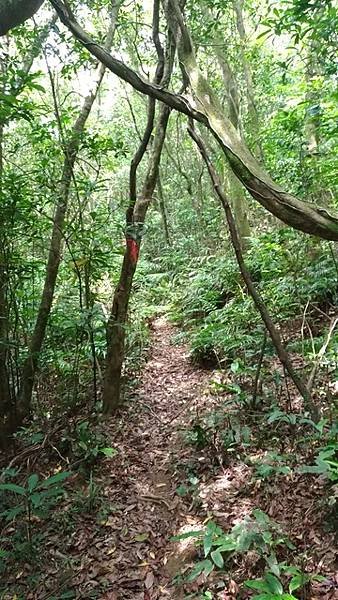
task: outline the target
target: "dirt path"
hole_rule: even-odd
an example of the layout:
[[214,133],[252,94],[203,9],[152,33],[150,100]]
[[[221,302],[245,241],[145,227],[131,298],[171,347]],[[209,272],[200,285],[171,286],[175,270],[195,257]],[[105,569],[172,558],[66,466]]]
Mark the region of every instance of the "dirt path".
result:
[[[332,548],[332,536],[323,534],[321,517],[318,510],[323,494],[319,485],[310,488],[306,481],[299,478],[291,484],[284,478],[271,485],[260,486],[252,475],[252,469],[238,456],[231,453],[223,465],[222,453],[209,447],[203,453],[184,443],[182,431],[205,407],[209,410],[220,401],[210,393],[210,380],[216,375],[192,366],[188,359],[186,346],[171,343],[176,330],[164,319],[157,319],[154,324],[151,354],[142,375],[142,382],[117,417],[106,425],[106,433],[119,454],[100,465],[95,481],[100,487],[105,499],[100,509],[101,513],[88,518],[88,526],[81,520],[78,529],[67,543],[67,551],[74,556],[73,564],[72,583],[77,592],[77,598],[104,600],[182,600],[188,596],[171,582],[182,566],[187,565],[196,550],[191,542],[181,555],[179,545],[170,542],[170,537],[187,528],[199,529],[204,520],[211,516],[227,531],[258,506],[273,519],[285,525],[292,538],[299,541],[299,552],[305,552],[308,566],[312,564],[315,573],[319,567],[329,572],[334,555]],[[236,565],[236,580],[244,581],[250,573],[256,573],[257,555],[248,552]],[[230,600],[239,598],[237,585],[229,573],[224,573],[225,577],[219,579],[221,589],[215,597]],[[193,473],[198,473],[198,493],[181,496],[177,491],[179,486],[186,485]],[[310,598],[324,600],[333,598],[332,589],[335,583],[331,574],[330,592],[314,594]],[[191,590],[199,590],[197,582]]]
[[[94,541],[100,555],[106,552],[107,562],[91,565],[93,578],[87,582],[89,594],[93,581],[109,584],[109,590],[102,600],[137,600],[178,599],[178,592],[172,589],[170,581],[179,565],[179,560],[172,556],[170,538],[186,520],[181,499],[175,492],[178,482],[174,480],[173,474],[185,451],[177,431],[180,425],[196,407],[202,398],[210,373],[194,368],[190,363],[185,345],[172,345],[172,338],[176,331],[165,319],[157,319],[154,324],[151,355],[143,372],[141,385],[116,422],[109,427],[113,445],[118,449],[118,455],[105,468],[100,477],[104,485],[106,496],[112,511],[101,531],[100,540]],[[82,584],[80,590],[84,593],[86,586]]]

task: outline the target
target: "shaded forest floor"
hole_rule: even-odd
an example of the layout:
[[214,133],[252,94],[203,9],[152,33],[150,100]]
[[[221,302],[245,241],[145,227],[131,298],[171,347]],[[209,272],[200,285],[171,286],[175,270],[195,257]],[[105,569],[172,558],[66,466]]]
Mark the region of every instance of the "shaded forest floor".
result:
[[[172,344],[175,329],[162,317],[153,322],[151,351],[139,385],[117,417],[103,424],[105,434],[117,452],[116,456],[104,459],[96,468],[90,484],[89,511],[74,511],[70,509],[71,499],[58,510],[50,523],[43,525],[44,552],[38,567],[44,572],[37,575],[37,567],[27,561],[8,575],[7,590],[14,590],[0,597],[6,599],[21,598],[38,600],[76,598],[110,600],[179,600],[187,598],[216,598],[227,600],[252,597],[241,585],[248,578],[261,576],[264,568],[260,557],[254,550],[232,557],[223,571],[215,570],[206,581],[203,574],[190,584],[185,577],[194,561],[203,558],[191,539],[173,542],[170,538],[178,533],[199,529],[212,518],[226,531],[259,508],[278,524],[294,545],[294,549],[283,546],[278,555],[279,561],[295,564],[294,557],[299,555],[303,571],[323,574],[323,582],[315,582],[299,598],[306,600],[337,598],[337,578],[334,573],[334,542],[323,503],[326,492],[325,481],[313,476],[288,473],[269,479],[255,478],[251,459],[255,455],[264,456],[268,447],[258,426],[255,431],[255,415],[250,415],[254,441],[248,445],[230,446],[225,454],[216,435],[207,444],[193,445],[186,442],[189,437],[198,434],[205,412],[222,407],[225,399],[212,392],[215,373],[191,365],[186,346]],[[88,481],[77,476],[68,485],[77,487],[80,499],[88,489]],[[292,433],[283,431],[285,451],[292,449]],[[23,595],[15,596],[18,585]]]

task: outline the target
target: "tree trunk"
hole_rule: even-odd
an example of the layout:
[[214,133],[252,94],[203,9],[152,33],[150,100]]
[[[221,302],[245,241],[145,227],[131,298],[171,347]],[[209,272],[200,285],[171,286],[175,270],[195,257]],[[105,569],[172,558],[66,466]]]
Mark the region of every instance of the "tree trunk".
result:
[[4,35],[11,29],[23,23],[34,15],[42,5],[44,0],[0,0],[0,36]]
[[[148,108],[148,119],[143,137],[131,163],[130,174],[130,201],[126,214],[126,245],[120,277],[114,295],[112,307],[107,330],[107,356],[103,392],[103,411],[106,415],[115,412],[121,403],[121,384],[122,370],[125,354],[126,324],[128,308],[133,279],[137,264],[146,215],[155,190],[158,178],[160,162],[169,118],[171,110],[164,104],[160,105],[155,134],[153,138],[148,168],[142,191],[137,199],[136,182],[137,169],[145,153],[150,140],[154,125],[155,104],[150,97]],[[167,37],[166,55],[160,43],[159,30],[159,0],[154,0],[152,35],[153,42],[156,49],[158,60],[154,81],[156,85],[167,86],[170,81],[175,53],[175,43],[170,32]]]
[[199,137],[191,125],[189,131],[190,135],[197,145],[202,157],[205,162],[216,193],[221,202],[227,219],[231,240],[235,253],[240,271],[249,293],[253,300],[269,333],[279,358],[296,387],[304,400],[305,407],[310,410],[311,414],[315,415],[316,411],[314,406],[310,399],[306,385],[303,380],[299,378],[292,365],[289,355],[284,346],[281,337],[272,320],[265,304],[262,298],[252,282],[251,276],[247,268],[244,260],[239,236],[238,235],[230,204],[221,184],[220,180],[210,160],[201,137]]
[[260,124],[259,115],[255,100],[255,94],[250,65],[246,57],[245,51],[247,42],[247,38],[245,28],[243,14],[243,0],[233,0],[233,4],[235,12],[237,29],[240,40],[240,55],[244,76],[246,91],[248,111],[249,121],[251,128],[252,136],[254,140],[253,149],[253,153],[259,161],[263,162],[263,153],[259,138],[260,130]]
[[157,185],[159,201],[159,205],[163,224],[164,235],[167,246],[171,246],[171,244],[168,224],[167,213],[164,199],[163,190],[161,179],[160,175],[158,175]]
[[[243,250],[244,252],[248,247],[248,241],[251,235],[250,226],[248,218],[248,214],[249,210],[248,203],[243,187],[233,172],[229,169],[228,181],[229,179],[230,196],[238,233],[240,237]],[[227,96],[228,110],[229,120],[235,128],[241,137],[240,124],[240,104],[238,88],[235,76],[228,62],[225,58],[220,48],[216,46],[215,54],[221,69],[224,84]]]
[[[24,363],[21,381],[21,388],[17,408],[16,421],[18,425],[29,413],[35,376],[38,366],[39,356],[43,343],[52,305],[57,277],[63,248],[63,241],[65,221],[68,206],[71,183],[74,176],[73,171],[79,148],[80,139],[99,90],[105,71],[105,66],[101,64],[98,69],[97,77],[92,89],[85,99],[79,115],[75,123],[69,140],[64,149],[65,156],[61,181],[59,186],[57,202],[46,270],[44,285],[35,325],[28,349],[28,355]],[[120,3],[113,6],[111,14],[111,22],[106,42],[106,49],[110,50],[114,35]]]
[[[7,295],[7,259],[5,247],[5,239],[1,234],[0,261],[0,448],[6,446],[6,431],[7,423],[5,416],[9,413],[11,404],[10,390],[7,364],[8,342],[8,318]],[[4,128],[2,123],[0,123],[0,203],[3,196],[3,136]]]
[[108,343],[106,367],[103,392],[103,411],[107,414],[114,413],[121,403],[121,377],[124,358],[127,313],[133,279],[138,259],[143,227],[156,185],[160,161],[170,110],[167,106],[161,105],[155,133],[148,171],[140,198],[136,202],[133,212],[132,221],[132,227],[127,226],[126,233],[126,246],[120,278],[114,296],[113,304],[108,326]]

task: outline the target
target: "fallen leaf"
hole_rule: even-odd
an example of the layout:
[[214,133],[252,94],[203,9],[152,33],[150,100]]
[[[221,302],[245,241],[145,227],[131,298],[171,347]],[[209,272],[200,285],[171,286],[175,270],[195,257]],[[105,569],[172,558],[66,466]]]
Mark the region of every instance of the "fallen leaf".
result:
[[134,540],[138,542],[142,542],[148,539],[149,537],[149,533],[141,533],[134,537]]
[[147,590],[151,589],[153,587],[154,581],[155,580],[153,572],[149,571],[145,579],[145,586]]

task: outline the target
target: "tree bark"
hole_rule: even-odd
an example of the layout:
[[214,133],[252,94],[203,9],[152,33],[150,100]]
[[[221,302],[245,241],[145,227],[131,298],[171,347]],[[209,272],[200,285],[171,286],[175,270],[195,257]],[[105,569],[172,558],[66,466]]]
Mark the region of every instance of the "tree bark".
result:
[[4,35],[11,29],[23,23],[37,12],[43,3],[44,0],[0,0],[0,36]]
[[[92,89],[85,99],[69,139],[64,148],[64,161],[62,174],[60,182],[51,238],[44,285],[33,333],[30,341],[27,358],[24,362],[21,380],[21,387],[16,410],[16,426],[30,413],[32,393],[41,350],[45,335],[53,300],[56,282],[62,254],[65,222],[69,199],[71,184],[74,176],[73,171],[79,148],[80,140],[100,87],[106,68],[102,63],[98,68],[97,77]],[[112,6],[110,27],[107,35],[106,46],[107,52],[111,47],[115,31],[120,2]]]
[[[7,365],[8,343],[8,318],[7,295],[7,259],[3,237],[1,234],[0,261],[0,448],[6,446],[6,430],[4,418],[9,411],[11,404],[10,389]],[[0,123],[0,202],[3,195],[3,134],[4,128],[2,123]]]
[[114,73],[139,91],[156,99],[206,125],[221,145],[232,169],[252,196],[271,213],[295,229],[330,240],[338,241],[338,216],[321,207],[314,206],[287,193],[271,179],[241,140],[229,120],[224,117],[222,109],[214,99],[210,87],[199,71],[193,52],[189,33],[184,24],[180,10],[175,0],[168,0],[170,11],[167,11],[168,19],[177,18],[180,27],[181,63],[189,80],[195,99],[194,104],[182,95],[173,93],[159,85],[147,81],[123,63],[109,54],[84,31],[78,23],[74,15],[61,0],[50,0],[61,20],[73,34],[75,38]]
[[243,0],[233,0],[233,4],[236,17],[236,23],[240,41],[240,55],[244,76],[246,91],[249,121],[251,126],[252,133],[254,141],[253,152],[256,157],[259,161],[263,162],[263,153],[259,138],[260,128],[260,121],[255,99],[255,93],[250,66],[245,54],[247,39],[244,22],[243,13]]
[[[243,188],[234,173],[229,168],[229,173],[228,177],[230,190],[230,196],[238,232],[240,237],[243,250],[245,251],[248,246],[248,242],[251,233],[248,215],[249,208],[247,199]],[[238,88],[235,76],[228,62],[219,47],[216,46],[215,54],[221,69],[222,75],[227,97],[228,111],[229,119],[241,138],[240,123],[240,104]]]
[[170,238],[167,214],[164,198],[162,183],[161,178],[159,173],[157,181],[157,185],[159,204],[162,219],[163,225],[164,235],[167,246],[171,246],[171,242]]

